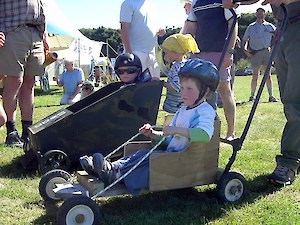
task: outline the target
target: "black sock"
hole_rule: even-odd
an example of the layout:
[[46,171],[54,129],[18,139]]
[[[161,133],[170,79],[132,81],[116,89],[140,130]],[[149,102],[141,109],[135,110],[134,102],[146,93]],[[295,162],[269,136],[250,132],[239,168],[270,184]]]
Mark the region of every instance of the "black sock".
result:
[[16,126],[15,121],[7,121],[6,124],[7,134],[12,133],[10,132],[16,131]]
[[27,121],[21,120],[22,126],[22,134],[21,138],[24,140],[27,139],[28,135],[28,127],[32,125],[32,121]]

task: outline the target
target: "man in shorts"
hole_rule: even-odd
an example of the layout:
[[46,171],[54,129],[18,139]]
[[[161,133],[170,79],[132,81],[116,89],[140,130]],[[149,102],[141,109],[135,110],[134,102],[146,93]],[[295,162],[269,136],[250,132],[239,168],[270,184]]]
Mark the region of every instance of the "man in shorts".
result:
[[[7,130],[7,134],[5,144],[11,146],[23,147],[23,141],[27,142],[27,129],[32,123],[34,95],[34,76],[44,74],[44,50],[48,50],[48,46],[45,40],[45,21],[44,6],[42,0],[18,0],[20,1],[2,0],[0,10],[0,34],[3,44],[0,45],[0,73],[6,76],[3,93],[3,103],[7,118],[6,126]],[[21,111],[22,135],[20,138],[16,128],[16,113],[17,101]]]
[[121,27],[120,32],[122,41],[124,48],[124,52],[129,53],[133,53],[138,56],[141,61],[142,65],[142,71],[144,71],[148,68],[153,80],[159,80],[160,76],[160,70],[158,64],[156,60],[154,48],[157,41],[157,35],[162,36],[165,34],[165,30],[158,27],[155,20],[156,18],[153,10],[151,5],[151,1],[137,0],[124,0],[121,6],[120,13],[120,23]]
[[[257,84],[258,75],[259,73],[260,67],[262,64],[265,70],[269,60],[270,56],[270,50],[272,38],[275,32],[275,26],[269,22],[265,21],[265,10],[262,8],[258,8],[256,11],[256,21],[250,24],[247,28],[243,37],[242,45],[245,53],[250,59],[253,70],[251,85],[251,93],[249,101],[253,101],[256,88]],[[267,79],[266,83],[269,95],[269,102],[277,102],[277,99],[273,96],[272,85],[272,81],[270,75],[270,71]]]

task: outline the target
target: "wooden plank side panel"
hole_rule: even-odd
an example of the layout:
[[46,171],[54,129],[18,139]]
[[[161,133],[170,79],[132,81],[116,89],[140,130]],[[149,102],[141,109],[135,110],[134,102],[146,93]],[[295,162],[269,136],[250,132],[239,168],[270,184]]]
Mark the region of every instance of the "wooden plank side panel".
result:
[[189,147],[182,152],[174,153],[154,153],[150,158],[150,171],[149,190],[154,191],[174,189],[190,187],[207,184],[215,183],[217,180],[218,164],[220,136],[220,121],[216,119],[215,126],[215,131],[212,140],[208,143],[191,143]]

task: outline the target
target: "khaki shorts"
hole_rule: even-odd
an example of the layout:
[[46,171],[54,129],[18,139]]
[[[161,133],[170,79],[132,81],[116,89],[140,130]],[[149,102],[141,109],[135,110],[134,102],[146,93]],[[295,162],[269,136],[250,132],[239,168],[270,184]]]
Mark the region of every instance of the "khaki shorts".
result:
[[30,76],[43,75],[44,71],[44,65],[43,67],[44,57],[44,49],[42,40],[37,29],[33,27],[29,27],[22,25],[15,29],[14,31],[6,33],[6,40],[4,46],[0,48],[0,73],[9,76],[17,76],[15,77]]
[[270,56],[270,52],[266,49],[259,51],[255,54],[253,56],[250,60],[251,64],[252,67],[255,68],[260,67],[262,65],[266,66],[268,63]]

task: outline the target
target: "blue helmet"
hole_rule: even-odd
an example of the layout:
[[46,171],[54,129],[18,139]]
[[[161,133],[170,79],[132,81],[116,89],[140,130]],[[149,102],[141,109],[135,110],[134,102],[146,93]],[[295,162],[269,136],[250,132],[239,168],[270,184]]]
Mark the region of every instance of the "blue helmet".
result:
[[211,91],[216,91],[219,85],[220,79],[219,73],[215,65],[212,63],[208,61],[196,58],[192,59],[190,59],[186,61],[179,71],[179,76],[183,76],[192,77],[198,78],[201,82],[201,83],[210,88]]

